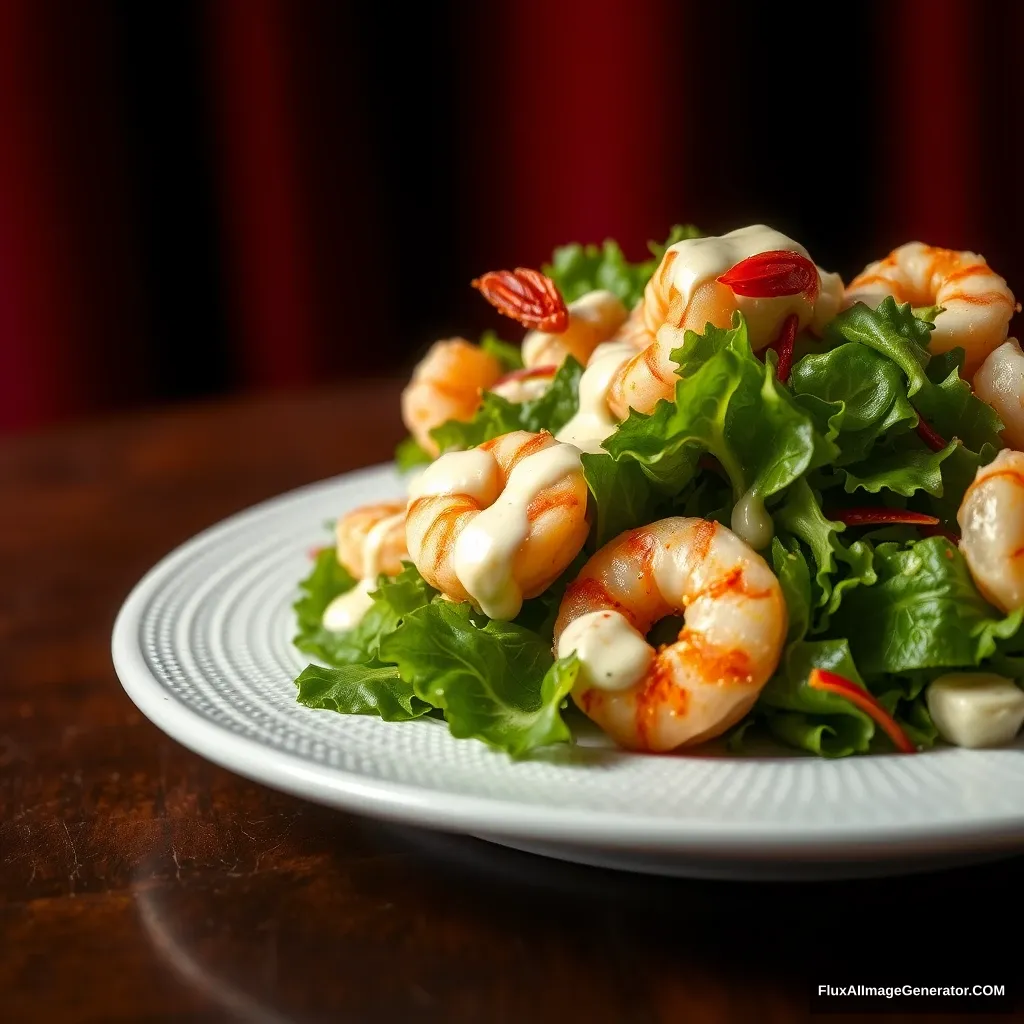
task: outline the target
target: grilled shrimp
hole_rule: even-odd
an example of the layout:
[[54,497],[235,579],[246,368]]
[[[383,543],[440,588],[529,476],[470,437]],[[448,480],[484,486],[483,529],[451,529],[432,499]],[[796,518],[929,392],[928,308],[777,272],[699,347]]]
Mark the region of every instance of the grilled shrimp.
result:
[[403,421],[417,443],[433,457],[439,455],[439,447],[430,434],[431,430],[449,420],[470,421],[480,405],[482,392],[491,388],[502,377],[502,366],[496,357],[464,339],[456,338],[435,343],[417,366],[401,397]]
[[913,241],[894,250],[882,260],[870,264],[851,282],[846,291],[846,305],[861,301],[873,308],[890,295],[899,303],[910,303],[915,307],[941,306],[944,310],[935,319],[928,347],[934,355],[962,346],[966,353],[963,376],[970,378],[989,354],[1006,340],[1009,322],[1018,307],[1006,281],[992,270],[983,257],[971,252],[937,248]]
[[568,326],[560,334],[533,330],[523,338],[522,353],[524,366],[528,368],[543,367],[559,367],[570,354],[585,367],[597,346],[613,337],[627,320],[628,312],[621,300],[613,293],[603,290],[595,290],[584,295],[568,305]]
[[335,527],[336,550],[339,563],[356,579],[376,577],[380,572],[393,577],[402,571],[401,561],[408,558],[405,533],[405,501],[391,501],[360,507],[339,518]]
[[588,492],[577,447],[557,442],[550,434],[519,431],[502,435],[467,451],[446,453],[429,466],[411,489],[407,513],[407,540],[411,559],[427,582],[453,600],[467,601],[492,619],[511,620],[519,613],[523,600],[538,596],[563,572],[582,547],[590,530],[587,515]]
[[820,331],[839,311],[844,286],[838,275],[825,272],[812,263],[806,250],[793,240],[760,224],[716,237],[687,239],[669,247],[647,286],[640,306],[632,312],[619,337],[641,350],[619,372],[609,394],[609,404],[617,419],[625,419],[630,408],[649,414],[660,399],[672,399],[678,375],[669,354],[682,344],[682,331],[704,332],[708,323],[723,329],[731,327],[735,311],[740,310],[747,322],[751,346],[756,352],[778,341],[784,329]]
[[333,631],[344,631],[355,628],[372,605],[371,595],[377,588],[378,577],[382,574],[396,577],[402,570],[401,560],[409,558],[406,548],[406,515],[404,502],[384,502],[355,509],[339,519],[335,528],[337,560],[357,581],[354,587],[335,598],[324,611],[322,621],[324,628]]
[[957,517],[961,530],[960,548],[977,587],[986,600],[1007,614],[1024,605],[1024,453],[1010,449],[1002,449],[991,463],[980,468],[964,496]]
[[1024,450],[1024,354],[1017,339],[1010,338],[988,355],[973,378],[973,388],[976,395],[994,409],[1004,426],[1001,436],[1005,444],[1017,450]]
[[[700,743],[722,734],[748,712],[776,668],[784,646],[788,619],[780,584],[766,562],[731,531],[714,522],[690,518],[669,518],[622,534],[593,555],[563,597],[554,631],[556,655],[563,658],[575,651],[582,667],[572,698],[581,709],[623,748],[661,753]],[[671,614],[686,616],[678,641],[655,650],[645,638],[654,623]]]

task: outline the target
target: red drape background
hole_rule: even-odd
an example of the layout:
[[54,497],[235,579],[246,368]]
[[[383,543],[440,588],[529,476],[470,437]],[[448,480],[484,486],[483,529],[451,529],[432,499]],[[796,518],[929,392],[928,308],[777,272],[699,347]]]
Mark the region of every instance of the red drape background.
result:
[[[951,0],[906,0],[871,7],[865,32],[872,49],[856,54],[825,38],[811,7],[787,12],[801,25],[793,46],[760,53],[757,66],[742,68],[729,39],[740,9],[669,0],[595,0],[584,8],[568,0],[521,0],[513,5],[474,5],[458,13],[450,55],[459,84],[451,110],[455,150],[427,145],[414,156],[456,197],[451,209],[425,212],[436,238],[444,237],[453,285],[496,265],[539,264],[559,242],[616,237],[632,255],[680,218],[727,229],[756,216],[742,184],[759,175],[786,196],[813,180],[820,196],[813,214],[823,226],[870,205],[870,223],[858,228],[875,249],[852,254],[848,272],[910,238],[981,252],[1024,296],[1024,206],[1019,172],[1024,80],[1014,69],[1024,34],[1024,4]],[[441,324],[451,292],[432,297],[409,290],[421,264],[438,260],[431,237],[382,233],[378,226],[396,196],[386,193],[372,139],[388,137],[372,93],[388,94],[393,67],[356,44],[349,5],[292,4],[279,0],[224,0],[202,8],[205,100],[212,123],[216,206],[234,388],[300,387],[347,374],[395,373],[424,339],[400,339],[403,294],[425,308],[423,330]],[[158,370],[147,348],[146,285],[140,269],[137,208],[110,49],[115,30],[112,8],[8,0],[0,6],[0,433],[147,402],[159,393]],[[856,158],[867,168],[862,192],[828,193],[829,175]],[[829,90],[840,77],[864,94],[861,103],[829,105]],[[424,98],[412,90],[391,102],[414,106]]]

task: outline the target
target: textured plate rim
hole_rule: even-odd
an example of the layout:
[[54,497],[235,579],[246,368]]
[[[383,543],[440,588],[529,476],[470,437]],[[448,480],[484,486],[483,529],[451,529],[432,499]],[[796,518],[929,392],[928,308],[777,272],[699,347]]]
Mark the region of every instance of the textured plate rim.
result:
[[231,515],[196,534],[165,555],[133,587],[116,616],[111,639],[112,664],[126,694],[149,721],[175,741],[205,759],[244,778],[309,801],[369,817],[467,835],[482,834],[587,847],[673,853],[694,856],[723,855],[752,862],[788,857],[817,861],[867,857],[888,860],[915,854],[936,854],[1024,846],[1024,813],[995,816],[983,821],[845,827],[840,821],[816,826],[786,824],[785,818],[759,824],[703,821],[685,818],[664,819],[610,812],[542,806],[530,803],[430,791],[401,783],[373,779],[336,767],[314,764],[208,721],[162,686],[148,668],[138,642],[140,626],[151,594],[202,544],[331,487],[396,471],[394,463],[381,463],[292,489]]

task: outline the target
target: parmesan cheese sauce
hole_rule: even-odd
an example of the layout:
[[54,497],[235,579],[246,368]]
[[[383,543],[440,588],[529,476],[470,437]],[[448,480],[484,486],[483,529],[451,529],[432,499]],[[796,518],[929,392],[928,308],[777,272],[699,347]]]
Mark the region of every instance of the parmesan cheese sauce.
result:
[[580,675],[583,686],[612,691],[622,691],[638,683],[646,674],[655,653],[652,647],[621,613],[613,610],[599,610],[581,616],[570,623],[561,634],[557,647],[558,658],[564,658],[575,652],[580,663]]
[[774,524],[765,507],[764,502],[760,495],[747,491],[734,506],[730,523],[732,531],[755,551],[762,551],[770,544],[774,533]]
[[[688,306],[695,292],[703,285],[718,278],[739,262],[761,253],[778,250],[796,251],[810,260],[809,252],[794,240],[764,225],[754,225],[722,235],[683,240],[670,247],[667,253],[677,254],[669,270],[669,282],[680,293],[683,310]],[[819,269],[819,294],[813,307],[802,294],[761,299],[735,295],[736,305],[747,321],[752,347],[757,349],[774,342],[783,319],[792,313],[799,314],[801,327],[821,328],[838,313],[843,300],[843,284],[839,275]]]
[[628,312],[616,295],[606,290],[595,290],[585,294],[568,305],[569,323],[566,331],[556,334],[534,330],[527,333],[523,340],[521,349],[524,366],[535,366],[551,359],[548,350],[551,346],[569,345],[570,351],[574,346],[567,341],[570,335],[578,341],[589,338],[591,347],[595,338],[610,338],[626,320]]
[[489,390],[513,403],[521,403],[539,398],[548,390],[553,380],[553,376],[536,376],[530,377],[513,379],[500,383]]
[[573,445],[556,443],[521,460],[509,476],[504,489],[500,490],[500,470],[490,451],[475,449],[445,454],[426,469],[410,493],[410,500],[431,495],[466,494],[483,507],[457,538],[452,555],[452,569],[474,604],[491,619],[510,620],[518,614],[524,597],[513,575],[515,556],[529,534],[528,507],[542,491],[581,469],[580,450]]
[[382,519],[369,530],[364,541],[362,552],[362,564],[364,575],[351,589],[335,598],[324,611],[322,622],[325,629],[337,632],[347,631],[358,625],[373,604],[371,593],[377,589],[377,579],[381,571],[380,563],[383,545],[389,533],[405,520],[404,512]]
[[637,348],[628,342],[606,342],[596,348],[580,379],[578,397],[578,411],[556,435],[557,440],[574,445],[583,451],[594,453],[601,452],[601,442],[614,432],[618,424],[608,407],[607,396],[616,373],[626,361],[637,354]]
[[515,556],[529,534],[528,507],[541,492],[563,480],[571,473],[581,471],[580,450],[570,444],[557,443],[520,461],[509,476],[504,489],[494,502],[480,512],[462,531],[456,540],[452,563],[456,575],[475,605],[488,617],[506,621],[515,618],[522,606],[523,594],[513,574]]

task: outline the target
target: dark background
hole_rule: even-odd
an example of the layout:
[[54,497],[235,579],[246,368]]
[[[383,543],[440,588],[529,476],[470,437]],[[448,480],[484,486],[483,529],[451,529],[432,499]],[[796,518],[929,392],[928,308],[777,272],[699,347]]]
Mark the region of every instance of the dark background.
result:
[[957,0],[892,0],[882,3],[709,3],[692,0],[410,4],[261,0],[53,3],[7,0],[0,7],[0,433],[126,409],[257,390],[303,388],[352,376],[405,376],[432,339],[495,327],[516,339],[516,325],[498,318],[467,283],[488,268],[541,264],[556,244],[616,237],[634,259],[679,220],[716,233],[763,221],[802,241],[819,264],[849,279],[867,263],[909,239],[981,252],[1017,293],[1024,293],[1020,156],[1024,3]]

